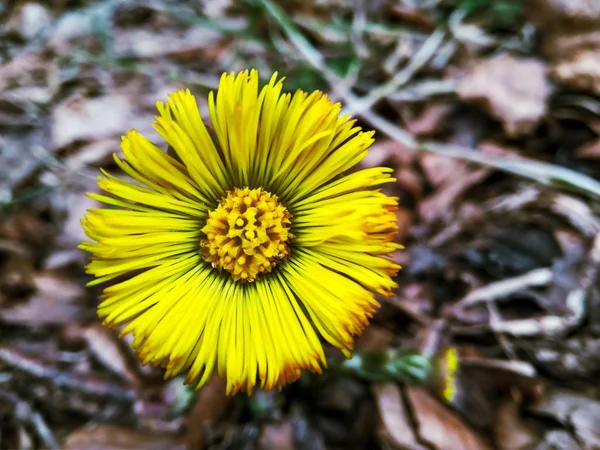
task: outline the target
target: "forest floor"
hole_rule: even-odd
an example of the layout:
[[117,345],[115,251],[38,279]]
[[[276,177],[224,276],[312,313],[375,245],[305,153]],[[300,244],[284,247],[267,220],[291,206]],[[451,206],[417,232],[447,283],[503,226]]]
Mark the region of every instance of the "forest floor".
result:
[[[521,450],[600,449],[600,290],[598,284],[600,249],[600,3],[593,0],[289,0],[133,1],[15,1],[0,3],[0,448],[155,449],[350,449]],[[96,206],[84,193],[95,192],[100,167],[116,172],[112,157],[124,132],[133,128],[160,142],[151,126],[156,102],[177,88],[188,87],[201,99],[217,87],[221,73],[256,67],[265,80],[275,71],[286,77],[286,89],[324,90],[368,129],[375,129],[377,140],[362,166],[392,166],[398,181],[384,190],[400,198],[398,240],[407,248],[396,256],[402,267],[395,296],[387,300],[357,343],[354,359],[329,358],[331,369],[321,376],[309,375],[280,391],[225,397],[222,382],[216,378],[198,392],[182,385],[182,376],[165,382],[160,369],[140,365],[126,339],[101,326],[95,312],[100,289],[87,287],[86,255],[76,247],[85,237],[79,223],[87,208]]]

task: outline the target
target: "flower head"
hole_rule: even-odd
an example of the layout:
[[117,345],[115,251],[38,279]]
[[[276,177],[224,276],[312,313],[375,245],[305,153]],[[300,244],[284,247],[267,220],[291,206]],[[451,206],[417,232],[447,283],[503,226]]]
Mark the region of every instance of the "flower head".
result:
[[372,168],[344,174],[363,159],[373,141],[373,132],[364,132],[321,92],[282,93],[283,83],[275,75],[260,89],[257,71],[223,74],[217,93],[209,95],[210,128],[205,124],[193,95],[188,90],[172,93],[166,103],[157,102],[158,113],[154,126],[170,148],[166,153],[133,129],[121,139],[122,159],[115,155],[115,162],[132,180],[123,180],[104,172],[98,183],[107,194],[88,194],[108,207],[89,209],[82,222],[89,241],[80,246],[94,255],[86,270],[97,278],[89,284],[115,280],[104,289],[98,311],[108,327],[124,326],[121,334],[133,333],[133,346],[144,364],[149,362],[166,368],[166,378],[187,371],[187,383],[199,379],[198,387],[204,385],[215,369],[227,382],[227,392],[250,391],[257,385],[266,389],[282,386],[299,378],[303,369],[320,373],[326,363],[321,342],[322,338],[349,356],[355,340],[379,306],[374,294],[386,296],[397,286],[392,278],[400,268],[388,256],[401,246],[395,243],[397,201],[370,187],[393,181],[388,168]]

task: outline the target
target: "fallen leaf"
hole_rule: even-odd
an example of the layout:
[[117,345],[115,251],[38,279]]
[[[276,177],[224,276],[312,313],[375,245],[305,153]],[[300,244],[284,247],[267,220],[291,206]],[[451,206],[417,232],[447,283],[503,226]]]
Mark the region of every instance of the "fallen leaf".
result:
[[434,309],[434,293],[432,288],[429,284],[423,283],[413,283],[403,284],[399,287],[395,295],[385,301],[399,309],[414,320],[421,325],[427,325],[430,321],[430,317]]
[[114,373],[122,377],[132,384],[137,384],[138,380],[136,376],[129,366],[117,342],[113,333],[107,329],[96,326],[91,326],[82,330],[82,334],[88,345],[91,352],[101,364]]
[[529,410],[534,413],[540,415],[553,418],[565,426],[573,430],[579,441],[584,443],[584,449],[596,449],[600,448],[600,402],[592,398],[589,394],[572,391],[564,389],[548,389],[540,400],[530,405]]
[[[41,127],[33,130],[25,128],[11,127],[4,127],[0,137],[0,151],[2,164],[0,164],[0,205],[4,206],[15,200],[22,200],[27,185],[41,165],[40,159],[36,157],[36,151],[48,141],[47,133]],[[3,235],[4,223],[12,221],[14,216],[23,215],[15,211],[10,215],[0,214],[0,236]],[[47,122],[43,119],[42,123]]]
[[480,102],[487,108],[491,115],[501,122],[506,133],[512,137],[530,134],[547,110],[547,102],[552,90],[548,79],[546,66],[542,61],[531,58],[516,57],[506,54],[501,54],[479,61],[459,82],[457,91],[462,100]]
[[69,323],[75,320],[80,320],[85,317],[86,309],[83,300],[85,294],[82,285],[49,271],[40,273],[34,276],[34,292],[27,300],[20,302],[13,306],[3,308],[0,312],[0,319],[6,323],[27,325],[31,327],[36,327]]
[[114,138],[107,138],[94,141],[82,147],[74,154],[70,155],[65,162],[69,171],[75,172],[91,165],[96,166],[107,165],[110,161],[110,157],[113,153],[117,153],[119,149],[118,144]]
[[[576,25],[582,26],[600,23],[600,3],[594,0],[531,0],[528,2],[530,17],[538,26],[549,25],[560,23],[565,27]],[[548,32],[553,31],[542,27],[541,31]]]
[[574,53],[570,58],[562,60],[557,64],[552,67],[551,72],[554,78],[560,83],[575,89],[596,94],[600,94],[600,46],[599,48],[590,50],[580,50]]
[[415,136],[422,137],[427,137],[432,135],[439,131],[443,122],[452,109],[451,104],[435,103],[426,108],[420,115],[406,121],[406,129]]
[[194,405],[192,408],[188,417],[188,432],[187,441],[188,449],[200,449],[204,448],[212,426],[218,420],[232,400],[232,397],[225,395],[226,384],[218,376],[214,375],[210,381],[199,391]]
[[54,107],[52,113],[52,145],[55,150],[59,149],[78,141],[95,140],[111,136],[115,136],[114,148],[118,146],[118,138],[127,128],[131,128],[136,117],[131,99],[117,93],[100,97],[88,98],[78,95],[71,97]]
[[0,92],[7,92],[19,87],[28,87],[39,86],[37,87],[52,86],[48,79],[56,75],[58,68],[54,63],[46,60],[43,56],[38,53],[28,52],[23,52],[6,62],[0,65]]
[[496,415],[493,427],[494,436],[494,440],[499,450],[523,450],[529,448],[535,443],[539,441],[539,437],[533,426],[524,420],[520,410],[521,396],[519,394],[514,398],[509,398],[503,401],[497,408]]
[[[85,192],[78,192],[68,192],[60,195],[60,201],[64,203],[65,212],[67,216],[62,225],[60,234],[57,237],[57,244],[61,247],[67,249],[76,247],[80,242],[89,240],[84,231],[81,225],[81,220],[88,209],[99,207],[101,203],[88,197]],[[97,192],[98,188],[93,184],[88,189],[89,192]]]
[[197,57],[205,53],[207,49],[214,48],[222,38],[222,34],[217,30],[199,27],[192,27],[185,30],[165,30],[158,33],[154,30],[139,28],[130,29],[125,31],[119,31],[114,50],[116,54],[126,57],[149,58],[155,58],[163,56],[186,58]]
[[361,336],[356,341],[356,350],[361,351],[379,351],[388,347],[391,343],[393,335],[389,330],[376,325],[372,325],[367,327]]
[[584,448],[591,450],[600,449],[600,403],[590,401],[570,413],[569,422],[580,442],[584,443]]
[[418,155],[418,160],[421,167],[430,184],[435,187],[438,187],[444,183],[448,182],[452,179],[457,177],[457,172],[464,172],[465,162],[459,159],[431,153],[423,153]]
[[51,94],[48,88],[33,86],[25,86],[12,89],[6,92],[0,92],[0,124],[5,126],[20,127],[26,127],[33,126],[39,123],[42,115],[42,107],[48,104],[51,99]]
[[277,424],[270,424],[263,426],[257,444],[258,449],[271,450],[269,449],[286,450],[292,450],[296,448],[293,439],[293,428],[290,422],[284,421]]
[[[52,50],[58,54],[65,54],[73,50],[73,43],[77,42],[80,46],[83,41],[87,41],[93,36],[94,28],[94,20],[97,20],[98,16],[93,14],[88,10],[83,9],[65,13],[61,15],[56,22],[48,38],[48,45]],[[102,5],[99,9],[104,7]]]
[[388,444],[402,450],[424,450],[428,448],[420,444],[413,428],[409,413],[405,407],[399,387],[395,383],[388,382],[384,383],[374,384],[372,388],[376,401],[381,421],[378,432],[380,438]]
[[527,3],[528,8],[527,17],[536,27],[539,34],[541,52],[550,60],[550,72],[556,80],[572,88],[598,94],[600,89],[600,3],[593,0],[532,0]]
[[406,165],[402,165],[394,174],[396,180],[396,184],[403,193],[405,192],[409,193],[416,202],[420,201],[423,195],[424,187],[424,181],[422,176],[416,172],[416,170]]
[[356,406],[365,395],[365,389],[363,384],[352,378],[340,378],[325,389],[320,393],[316,403],[321,408],[329,411],[333,410],[352,414],[356,412]]
[[0,236],[4,237],[10,240],[23,243],[37,249],[48,245],[49,241],[55,233],[50,224],[26,209],[15,213],[7,217],[0,219]]
[[536,446],[530,450],[582,450],[582,448],[579,444],[568,432],[561,430],[553,430],[546,433],[542,441]]
[[52,17],[48,9],[39,3],[31,2],[29,3],[21,3],[18,7],[14,9],[10,18],[4,25],[6,31],[13,31],[14,34],[25,40],[30,40],[38,36],[46,28],[51,24]]
[[406,392],[411,404],[418,427],[418,434],[423,441],[438,450],[476,450],[489,449],[490,447],[454,413],[437,401],[423,389],[418,387],[407,387]]
[[564,389],[547,389],[542,397],[530,405],[528,409],[535,414],[541,415],[552,418],[563,424],[567,422],[570,412],[591,400],[588,395]]
[[389,13],[397,18],[399,22],[400,22],[420,28],[427,31],[433,31],[435,27],[436,22],[433,11],[431,9],[421,8],[411,4],[407,5],[401,4],[392,4]]
[[[2,246],[5,248],[0,248],[0,292],[8,296],[19,297],[30,293],[35,290],[34,273],[35,269],[30,258],[28,258],[21,254],[11,254],[5,251],[6,247]],[[0,311],[0,317],[3,317],[2,313]]]
[[575,151],[575,155],[579,158],[585,159],[600,160],[600,139],[597,139],[582,146]]
[[174,450],[187,450],[181,438],[176,435],[163,432],[159,433],[151,432],[147,430],[137,430],[115,425],[104,424],[100,425],[87,425],[77,429],[67,436],[64,446],[64,450],[94,450],[117,449],[129,450],[130,449],[161,450],[165,449]]
[[448,181],[439,187],[437,191],[422,201],[419,206],[419,214],[424,221],[429,222],[445,217],[449,217],[451,213],[453,206],[457,201],[467,190],[483,181],[493,171],[487,167],[483,167],[475,170],[464,169],[458,173],[456,171]]
[[370,147],[369,152],[361,162],[361,166],[366,167],[372,167],[386,165],[393,163],[399,166],[410,164],[418,153],[416,149],[405,146],[395,141],[389,140],[381,140],[383,141],[378,141]]

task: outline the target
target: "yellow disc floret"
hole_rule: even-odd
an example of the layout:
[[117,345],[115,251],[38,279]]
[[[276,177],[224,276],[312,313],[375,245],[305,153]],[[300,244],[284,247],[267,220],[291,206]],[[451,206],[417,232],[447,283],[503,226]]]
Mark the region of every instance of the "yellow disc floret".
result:
[[261,189],[236,189],[228,192],[217,208],[210,213],[203,231],[208,238],[202,244],[203,257],[216,268],[227,270],[235,280],[254,281],[262,272],[270,272],[277,262],[289,254],[288,241],[292,235],[289,233],[290,215],[286,208],[280,204],[277,197]]

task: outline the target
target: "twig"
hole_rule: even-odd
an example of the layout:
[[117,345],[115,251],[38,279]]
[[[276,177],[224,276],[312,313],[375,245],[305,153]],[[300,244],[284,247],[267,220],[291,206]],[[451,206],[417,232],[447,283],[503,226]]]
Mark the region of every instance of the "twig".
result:
[[364,40],[364,33],[367,21],[367,17],[365,9],[365,0],[354,0],[354,15],[351,27],[351,39],[356,55],[361,59],[366,59],[369,55],[369,50]]
[[600,224],[590,205],[580,199],[565,195],[556,195],[553,199],[551,208],[554,213],[565,218],[575,228],[587,237],[594,237],[600,230]]
[[48,365],[42,363],[9,348],[5,347],[0,347],[0,361],[12,368],[18,370],[34,378],[47,380],[58,387],[67,389],[98,397],[106,397],[112,400],[130,402],[136,400],[136,390],[125,388],[104,381],[78,377],[67,372],[60,371]]
[[462,365],[473,367],[482,367],[492,369],[496,369],[514,373],[514,374],[529,378],[535,378],[537,374],[536,368],[529,362],[518,360],[505,360],[499,359],[468,356],[462,356],[460,361]]
[[535,318],[519,319],[472,326],[452,326],[452,333],[463,335],[477,335],[485,332],[504,333],[519,337],[532,337],[536,336],[551,337],[555,338],[563,336],[576,327],[580,325],[585,316],[586,308],[585,302],[587,293],[585,289],[581,288],[576,288],[568,294],[565,302],[568,313],[563,316],[550,315],[539,318]]
[[9,403],[13,404],[15,417],[18,421],[33,428],[42,443],[44,448],[51,449],[59,449],[60,447],[51,430],[46,423],[42,415],[32,409],[30,405],[16,395],[10,392],[0,391],[0,399],[1,403]]
[[503,298],[529,287],[536,286],[546,286],[552,279],[552,270],[549,268],[535,269],[522,275],[492,283],[472,291],[466,296],[454,305],[454,310],[461,310],[483,302],[491,302],[499,298]]
[[580,273],[579,289],[587,302],[589,313],[589,321],[591,329],[598,334],[600,325],[598,320],[600,316],[600,305],[598,305],[598,279],[600,275],[600,231],[593,240],[591,248],[588,253]]
[[407,66],[403,69],[399,71],[386,83],[370,91],[368,95],[350,102],[344,109],[344,113],[351,114],[361,114],[367,111],[380,100],[389,96],[410,81],[415,74],[426,65],[429,60],[433,57],[440,46],[443,42],[446,34],[443,30],[437,30],[432,33],[421,47],[415,54]]
[[410,102],[420,102],[436,96],[442,96],[455,93],[457,83],[455,80],[447,79],[423,79],[425,80],[415,81],[398,91],[389,95],[388,99],[394,102],[401,102],[405,103]]
[[[506,335],[499,332],[493,331],[496,339],[507,356],[511,360],[515,360],[517,356],[514,349],[512,344]],[[499,309],[496,304],[491,302],[486,303],[490,319],[490,324],[495,331],[494,325],[503,321],[502,315]]]

